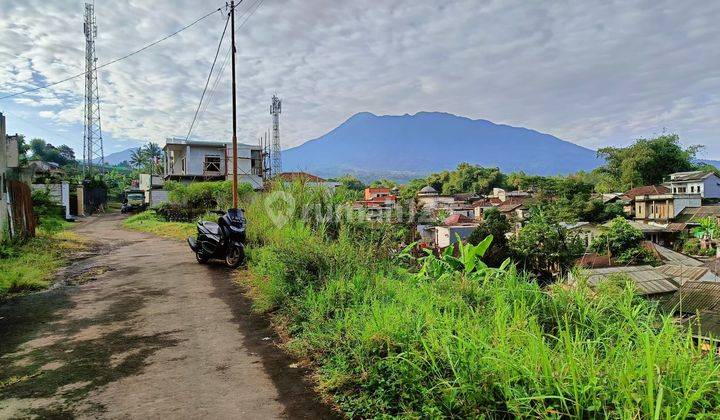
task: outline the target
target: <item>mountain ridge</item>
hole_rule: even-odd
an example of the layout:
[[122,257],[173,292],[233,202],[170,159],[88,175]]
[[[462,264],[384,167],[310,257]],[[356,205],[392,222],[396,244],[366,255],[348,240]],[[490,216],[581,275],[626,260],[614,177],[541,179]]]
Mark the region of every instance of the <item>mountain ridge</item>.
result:
[[324,135],[283,151],[283,168],[288,171],[303,170],[327,177],[332,177],[347,173],[398,175],[394,177],[400,180],[426,175],[433,172],[452,169],[462,162],[494,167],[498,167],[505,172],[522,171],[530,174],[547,175],[567,174],[581,170],[590,170],[602,164],[595,151],[530,128],[499,124],[483,119],[473,119],[444,112],[421,111],[415,114],[393,115],[378,115],[368,112],[356,113]]

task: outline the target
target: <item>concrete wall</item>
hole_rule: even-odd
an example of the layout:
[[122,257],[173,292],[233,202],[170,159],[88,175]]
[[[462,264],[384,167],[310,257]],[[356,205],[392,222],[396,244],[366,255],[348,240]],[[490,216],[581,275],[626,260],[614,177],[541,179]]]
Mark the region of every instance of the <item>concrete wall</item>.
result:
[[701,194],[703,198],[720,198],[720,178],[713,174],[705,180]]
[[30,186],[32,191],[39,190],[49,190],[51,199],[57,204],[63,206],[66,220],[70,218],[70,189],[68,181],[63,181],[58,184],[31,184]]
[[438,248],[445,248],[456,243],[457,241],[457,235],[459,235],[462,240],[467,239],[477,226],[438,226],[435,228],[436,236],[435,242]]

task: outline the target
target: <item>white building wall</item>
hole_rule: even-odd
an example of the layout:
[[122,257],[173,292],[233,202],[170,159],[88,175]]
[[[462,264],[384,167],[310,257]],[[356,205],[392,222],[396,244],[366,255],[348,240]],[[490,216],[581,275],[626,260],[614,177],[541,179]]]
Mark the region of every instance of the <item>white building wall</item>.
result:
[[680,212],[684,209],[689,207],[693,208],[700,207],[702,203],[702,199],[698,196],[699,197],[693,197],[675,198],[673,204],[673,218],[677,217]]
[[701,194],[703,198],[720,198],[720,178],[713,174],[704,181],[702,188]]

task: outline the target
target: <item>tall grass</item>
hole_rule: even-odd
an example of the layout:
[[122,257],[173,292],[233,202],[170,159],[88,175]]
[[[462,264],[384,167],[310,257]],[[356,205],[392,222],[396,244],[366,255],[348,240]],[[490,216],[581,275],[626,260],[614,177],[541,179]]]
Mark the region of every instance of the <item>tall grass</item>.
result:
[[[6,243],[1,246],[0,253],[0,299],[8,295],[43,289],[50,285],[57,269],[66,264],[69,253],[86,248],[86,241],[72,231],[61,231],[54,228],[50,232],[40,228],[37,236],[22,244],[10,244]],[[67,225],[64,221],[63,227]]]
[[[658,313],[654,304],[636,296],[631,288],[613,283],[592,292],[583,286],[572,288],[559,284],[544,290],[509,266],[500,270],[449,264],[443,272],[405,267],[389,255],[388,248],[367,237],[356,223],[306,221],[296,208],[288,223],[279,227],[271,223],[261,196],[246,205],[252,243],[249,264],[260,310],[273,310],[292,336],[287,347],[316,364],[320,386],[350,417],[375,417],[382,416],[479,418],[483,417],[680,418],[691,416],[720,417],[719,363],[714,351],[705,352],[670,319]],[[296,202],[334,206],[340,200],[306,188],[290,187],[285,191],[297,195]]]

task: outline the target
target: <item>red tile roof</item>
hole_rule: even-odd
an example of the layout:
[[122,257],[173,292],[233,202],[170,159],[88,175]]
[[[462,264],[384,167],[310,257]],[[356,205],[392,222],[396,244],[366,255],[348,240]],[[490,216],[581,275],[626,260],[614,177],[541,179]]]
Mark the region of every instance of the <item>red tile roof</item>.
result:
[[446,226],[451,226],[461,224],[471,223],[475,223],[477,222],[473,219],[468,217],[461,214],[453,214],[445,219],[443,223]]
[[645,186],[633,188],[628,191],[624,193],[624,196],[631,199],[635,199],[635,197],[645,195],[655,195],[668,194],[672,191],[670,189],[664,186],[660,185],[652,185],[648,186]]

